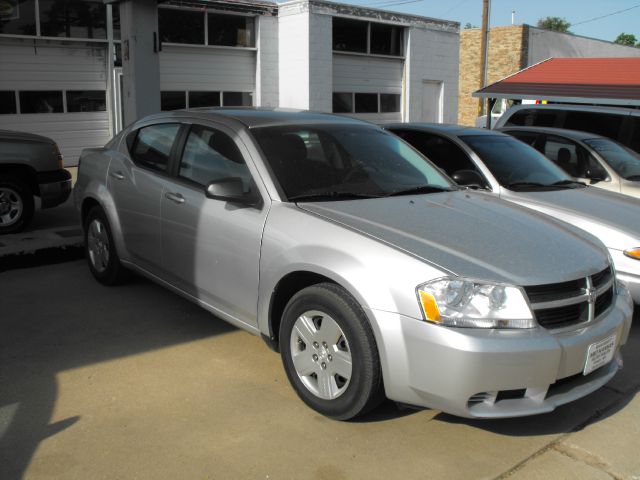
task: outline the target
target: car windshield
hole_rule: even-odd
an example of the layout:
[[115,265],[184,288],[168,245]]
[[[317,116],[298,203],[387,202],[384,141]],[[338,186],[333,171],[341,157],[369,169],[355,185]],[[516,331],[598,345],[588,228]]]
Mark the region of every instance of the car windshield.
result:
[[366,125],[314,125],[304,126],[297,125],[253,128],[252,132],[265,155],[267,162],[287,197],[291,201],[318,201],[381,197],[408,194],[425,194],[450,190],[458,188],[434,166],[400,139],[378,128]]
[[570,188],[584,184],[575,181],[561,169],[535,149],[512,137],[504,135],[488,135],[466,135],[460,137],[480,158],[501,185],[507,188],[516,190],[533,189],[550,189]]
[[584,143],[588,145],[601,155],[604,160],[621,176],[626,179],[635,180],[640,180],[640,156],[634,152],[627,149],[621,145],[611,140],[602,138],[584,139]]

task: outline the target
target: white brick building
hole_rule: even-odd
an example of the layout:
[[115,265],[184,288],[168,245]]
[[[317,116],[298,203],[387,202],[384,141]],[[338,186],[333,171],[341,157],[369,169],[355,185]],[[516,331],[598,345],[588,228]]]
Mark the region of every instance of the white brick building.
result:
[[9,9],[0,13],[0,128],[35,132],[50,136],[59,143],[68,165],[75,165],[82,148],[103,145],[123,124],[146,112],[183,108],[226,105],[278,106],[340,113],[378,122],[405,120],[455,122],[457,115],[459,28],[458,23],[322,1],[296,0],[278,5],[263,1],[161,0],[158,5],[134,1],[66,0],[64,16],[49,0],[12,0]]

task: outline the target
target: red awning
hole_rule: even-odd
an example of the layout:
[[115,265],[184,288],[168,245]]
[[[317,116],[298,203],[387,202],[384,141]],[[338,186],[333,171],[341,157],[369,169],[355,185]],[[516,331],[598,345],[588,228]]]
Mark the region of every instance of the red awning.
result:
[[474,97],[493,98],[545,100],[557,102],[590,103],[640,106],[640,56],[630,58],[552,58],[527,68],[473,93]]

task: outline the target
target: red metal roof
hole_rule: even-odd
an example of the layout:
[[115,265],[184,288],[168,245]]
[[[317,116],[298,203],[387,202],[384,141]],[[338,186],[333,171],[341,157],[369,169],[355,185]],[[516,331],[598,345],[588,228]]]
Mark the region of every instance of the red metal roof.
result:
[[475,92],[472,96],[488,98],[538,99],[542,100],[575,102],[580,103],[605,103],[619,105],[640,105],[640,56],[629,58],[552,58],[525,69]]

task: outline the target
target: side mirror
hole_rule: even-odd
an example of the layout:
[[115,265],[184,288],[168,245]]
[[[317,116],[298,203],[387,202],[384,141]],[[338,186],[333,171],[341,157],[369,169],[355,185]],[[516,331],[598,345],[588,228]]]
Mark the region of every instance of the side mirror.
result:
[[459,185],[482,189],[486,186],[485,182],[481,175],[477,171],[473,170],[458,170],[452,174],[452,179]]
[[210,182],[207,187],[205,193],[208,198],[254,206],[259,204],[259,200],[253,192],[244,192],[244,188],[242,179],[235,177],[229,177]]

